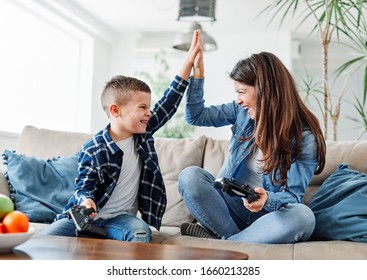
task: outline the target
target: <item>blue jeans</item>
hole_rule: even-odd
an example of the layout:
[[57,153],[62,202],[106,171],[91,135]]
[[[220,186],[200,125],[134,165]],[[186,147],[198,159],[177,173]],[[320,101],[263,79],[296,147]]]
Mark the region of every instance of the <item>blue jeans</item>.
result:
[[[113,218],[105,220],[106,219],[97,219],[92,223],[97,226],[102,227],[106,230],[107,236],[110,239],[118,240],[122,241],[141,242],[149,243],[151,240],[151,230],[147,224],[143,221],[137,217],[129,214],[122,214]],[[59,220],[55,221],[50,225],[41,231],[40,234],[49,235],[54,235],[69,236],[76,237],[76,228],[74,222],[70,219],[64,218]]]
[[245,208],[241,197],[237,196],[231,196],[224,192],[213,187],[214,176],[208,172],[199,167],[188,167],[182,171],[179,177],[179,190],[190,212],[201,225],[223,239],[235,241],[259,243],[271,243],[276,244],[291,243],[307,240],[313,232],[315,225],[315,218],[313,213],[308,207],[303,204],[287,204],[275,211],[269,212],[263,209],[259,212],[255,213],[249,211]]

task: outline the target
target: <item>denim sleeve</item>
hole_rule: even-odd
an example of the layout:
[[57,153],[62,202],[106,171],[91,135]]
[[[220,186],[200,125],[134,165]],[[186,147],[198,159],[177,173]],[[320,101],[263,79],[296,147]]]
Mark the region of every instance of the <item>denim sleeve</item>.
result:
[[292,164],[288,174],[288,190],[283,186],[277,187],[271,184],[271,176],[266,176],[264,183],[264,187],[267,191],[268,195],[268,200],[264,207],[266,210],[271,211],[277,210],[284,205],[288,203],[303,203],[305,193],[310,181],[312,178],[319,163],[319,158],[317,152],[316,140],[313,134],[309,130],[303,131],[302,148],[299,157]]
[[187,92],[186,99],[186,103],[185,118],[187,122],[192,125],[199,126],[211,126],[218,127],[228,125],[233,125],[236,121],[238,110],[238,105],[234,101],[230,103],[216,106],[210,106],[206,107],[204,97],[204,79],[196,79],[191,76],[189,86]]

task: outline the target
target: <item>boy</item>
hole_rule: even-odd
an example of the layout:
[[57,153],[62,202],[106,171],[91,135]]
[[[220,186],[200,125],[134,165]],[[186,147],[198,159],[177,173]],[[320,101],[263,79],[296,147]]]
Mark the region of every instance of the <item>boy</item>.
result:
[[[150,111],[151,97],[149,86],[142,81],[131,77],[117,76],[113,78],[106,84],[101,97],[101,103],[110,121],[106,128],[98,133],[82,147],[79,157],[79,170],[74,191],[63,211],[50,226],[43,230],[43,234],[76,236],[76,228],[72,220],[66,217],[66,213],[73,205],[82,205],[89,209],[92,208],[97,212],[92,214],[94,225],[104,228],[108,238],[125,241],[140,242],[151,242],[151,232],[149,225],[159,229],[166,205],[166,193],[155,150],[153,134],[173,116],[179,105],[188,84],[188,80],[196,57],[201,47],[200,32],[195,30],[189,52],[181,70],[152,111]],[[136,216],[138,209],[141,214],[142,220]]]

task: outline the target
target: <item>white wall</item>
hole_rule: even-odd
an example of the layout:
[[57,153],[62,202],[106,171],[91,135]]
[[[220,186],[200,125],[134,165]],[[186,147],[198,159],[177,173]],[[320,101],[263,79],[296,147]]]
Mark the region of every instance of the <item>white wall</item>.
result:
[[[291,36],[289,32],[277,33],[257,33],[245,32],[242,34],[231,33],[211,34],[216,39],[218,46],[218,50],[213,52],[205,53],[205,74],[206,78],[205,89],[205,96],[206,104],[218,104],[232,101],[235,96],[232,80],[227,76],[237,61],[254,53],[265,51],[272,52],[280,58],[288,68],[291,68]],[[159,40],[151,40],[152,38],[145,35],[139,36],[132,34],[127,34],[121,38],[116,45],[100,50],[100,54],[104,59],[97,59],[95,69],[106,69],[106,60],[109,59],[109,71],[95,71],[95,79],[93,94],[93,100],[95,100],[92,110],[92,130],[95,131],[105,126],[107,119],[101,115],[101,111],[100,104],[97,102],[105,81],[111,77],[118,74],[129,75],[134,76],[137,71],[149,71],[149,69],[154,69],[154,54],[158,52],[161,48],[165,48],[167,52],[167,59],[169,64],[172,78],[177,73],[187,53],[173,50],[168,47],[174,38],[173,34],[156,34],[156,36],[161,36]],[[231,136],[229,127],[219,128],[208,128],[198,127],[196,130],[196,135],[204,134],[211,137],[221,139],[227,139]],[[110,52],[110,57],[105,53],[102,52]],[[109,72],[109,77],[105,74]]]
[[[12,133],[0,131],[0,149],[1,153],[6,149],[12,151],[16,149],[16,146],[18,141],[19,135],[16,133]],[[3,162],[3,159],[1,155],[0,157],[0,171],[3,170],[4,167],[2,166]]]
[[[218,104],[231,101],[234,97],[233,83],[227,75],[238,60],[257,52],[265,51],[272,52],[280,58],[293,75],[298,84],[305,76],[306,71],[313,73],[318,81],[322,79],[321,47],[318,40],[310,38],[300,40],[301,53],[298,53],[294,48],[296,47],[290,33],[284,31],[276,33],[272,32],[253,33],[249,32],[210,34],[217,40],[218,50],[205,54],[205,74],[206,78],[205,89],[205,96],[206,104]],[[95,76],[98,82],[105,81],[115,74],[134,75],[138,71],[154,71],[154,56],[161,48],[166,50],[172,78],[176,74],[187,53],[174,50],[168,47],[173,40],[175,34],[143,34],[139,35],[133,34],[125,34],[118,43],[105,50],[110,52],[108,67],[104,58],[96,61],[102,65],[95,65],[99,69],[109,69],[107,76],[105,71],[99,71],[100,76]],[[360,95],[362,84],[362,69],[349,79],[345,100],[342,104],[340,119],[338,125],[338,140],[356,140],[362,131],[355,122],[351,121],[349,117],[356,117],[356,111],[351,103],[354,94]],[[334,43],[329,47],[330,71],[330,82],[332,94],[338,94],[345,80],[339,78],[335,83],[332,74],[335,69],[352,57],[349,49],[339,44]],[[100,114],[99,95],[104,84],[94,83],[98,90],[94,89],[94,100],[98,100],[92,110],[92,128],[96,130],[104,126],[107,119]],[[229,127],[219,128],[211,128],[197,127],[195,135],[204,134],[211,137],[221,139],[227,139],[231,136]],[[316,102],[308,105],[318,117],[322,126],[322,114],[318,111]],[[332,126],[330,122],[329,127],[328,141],[332,139],[331,130]]]
[[[210,26],[204,26],[205,30],[216,39],[219,50],[205,54],[206,80],[205,87],[205,94],[206,104],[216,104],[230,101],[235,97],[232,82],[228,77],[228,73],[237,61],[253,53],[264,51],[272,52],[277,55],[289,69],[299,84],[305,76],[305,70],[315,74],[317,80],[321,81],[322,74],[321,49],[319,41],[311,37],[296,39],[300,42],[301,50],[299,59],[289,32],[276,30],[271,26],[271,31],[267,31],[254,33],[244,24],[243,32],[239,33],[228,32],[224,33],[213,33]],[[69,7],[98,30],[97,34],[92,32],[96,41],[94,52],[93,83],[90,90],[92,94],[92,104],[85,104],[91,107],[90,124],[91,132],[96,132],[105,126],[108,121],[100,105],[100,95],[106,81],[115,75],[119,74],[135,76],[137,71],[154,71],[154,54],[163,48],[168,52],[167,58],[169,62],[172,76],[176,73],[185,57],[185,53],[175,51],[170,48],[171,43],[177,34],[162,33],[146,34],[126,33],[119,35],[106,28],[103,24],[92,19],[75,7]],[[342,104],[340,120],[338,126],[338,140],[355,140],[360,134],[361,130],[356,123],[349,119],[358,116],[351,103],[354,99],[354,95],[361,96],[363,71],[361,70],[350,79],[347,87],[348,91]],[[330,47],[330,72],[334,71],[340,65],[351,58],[350,49],[333,43]],[[227,128],[197,128],[196,135],[205,134],[211,137],[228,139],[231,131]],[[332,94],[337,94],[343,86],[343,81],[339,78],[336,83],[331,85]],[[310,103],[310,106],[322,122],[321,113],[316,109],[318,105]],[[233,20],[230,15],[222,15],[224,19]],[[331,139],[331,123],[328,138]],[[227,9],[218,9],[224,13]]]
[[[185,57],[185,53],[172,50],[170,46],[176,34],[162,33],[146,34],[126,33],[118,35],[99,22],[94,19],[69,2],[57,1],[57,4],[62,4],[71,14],[67,12],[57,15],[65,21],[70,20],[70,24],[75,24],[79,28],[93,37],[95,41],[94,47],[90,55],[93,59],[92,64],[85,67],[92,72],[92,84],[82,89],[88,94],[92,94],[92,99],[83,105],[91,108],[90,114],[85,114],[85,120],[92,133],[97,132],[105,126],[108,120],[100,106],[100,95],[105,83],[113,76],[119,74],[134,76],[137,71],[154,71],[154,55],[162,48],[166,49],[172,76],[176,73]],[[219,50],[205,54],[205,63],[206,73],[205,94],[206,104],[217,104],[231,101],[235,96],[232,82],[228,77],[228,73],[237,61],[253,53],[264,51],[272,52],[278,56],[293,74],[298,83],[304,76],[304,68],[313,71],[321,80],[321,50],[318,41],[313,41],[308,38],[300,40],[302,51],[300,58],[293,57],[292,41],[290,32],[284,31],[267,31],[254,33],[244,27],[242,33],[225,32],[212,34],[209,27],[206,31],[216,39]],[[349,92],[346,97],[347,101],[343,103],[342,111],[339,123],[339,140],[355,140],[361,131],[356,129],[356,124],[348,119],[349,115],[355,116],[355,111],[348,101],[353,100],[353,94],[359,94],[362,74],[360,73],[348,83]],[[230,133],[229,128],[197,128],[196,134],[205,134],[211,137],[228,139]],[[349,58],[346,49],[338,46],[334,50],[331,46],[330,57],[336,63],[330,67],[334,69]],[[29,0],[40,6],[43,2]],[[341,87],[340,82],[333,86],[337,89]],[[21,0],[15,1],[23,4]],[[43,8],[48,9],[47,4]],[[310,106],[317,107],[312,103]],[[53,12],[52,8],[49,12]]]
[[90,121],[91,132],[95,133],[104,128],[108,122],[107,116],[102,109],[100,100],[100,96],[104,86],[107,81],[111,78],[110,67],[111,55],[112,49],[112,45],[108,44],[101,40],[96,39],[93,57],[94,60],[92,86],[91,90],[92,96],[91,110],[91,114],[86,121]]

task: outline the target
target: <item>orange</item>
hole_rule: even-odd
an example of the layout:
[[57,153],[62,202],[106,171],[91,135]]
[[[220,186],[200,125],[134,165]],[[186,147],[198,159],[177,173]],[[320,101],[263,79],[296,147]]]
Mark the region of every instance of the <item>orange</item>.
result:
[[0,223],[0,234],[3,233],[3,225],[4,224]]
[[28,218],[23,212],[19,211],[13,211],[5,216],[2,222],[3,224],[3,232],[6,233],[10,233],[27,232],[29,227],[29,220]]

